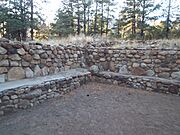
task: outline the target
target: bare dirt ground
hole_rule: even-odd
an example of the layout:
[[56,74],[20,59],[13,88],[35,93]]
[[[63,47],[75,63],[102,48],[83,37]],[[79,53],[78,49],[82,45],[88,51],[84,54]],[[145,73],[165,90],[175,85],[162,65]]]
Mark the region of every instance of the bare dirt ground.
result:
[[30,109],[24,110],[20,110],[17,112],[0,118],[0,135],[180,135],[180,98],[176,96],[160,94],[120,87],[118,86],[95,83],[90,83],[79,88],[60,98],[53,99],[43,103]]

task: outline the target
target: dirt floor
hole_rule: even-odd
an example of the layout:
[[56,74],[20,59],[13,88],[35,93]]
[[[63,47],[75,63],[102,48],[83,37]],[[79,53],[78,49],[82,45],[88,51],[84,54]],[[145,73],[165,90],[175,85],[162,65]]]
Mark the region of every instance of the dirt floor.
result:
[[180,97],[176,96],[161,94],[157,93],[153,93],[110,85],[95,83],[90,83],[79,88],[60,98],[49,100],[43,103],[42,104],[26,110],[20,110],[17,112],[0,118],[0,135],[180,135]]

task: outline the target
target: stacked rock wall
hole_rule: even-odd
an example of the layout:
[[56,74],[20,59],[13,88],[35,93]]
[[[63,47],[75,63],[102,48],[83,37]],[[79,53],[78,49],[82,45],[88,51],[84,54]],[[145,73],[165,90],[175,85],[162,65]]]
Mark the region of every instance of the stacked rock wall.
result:
[[101,47],[99,48],[95,47],[89,48],[85,47],[83,48],[76,46],[61,46],[39,45],[29,45],[14,43],[5,43],[1,42],[0,45],[0,83],[6,81],[17,80],[25,78],[29,78],[51,74],[57,73],[57,72],[79,67],[84,66],[84,62],[88,68],[92,65],[98,65],[103,70],[108,71],[118,72],[122,74],[127,74],[143,76],[156,76],[161,78],[172,79],[180,80],[180,50],[176,49],[122,49],[106,47]]
[[14,43],[0,43],[0,82],[11,81],[13,80],[17,80],[25,78],[29,78],[51,74],[57,73],[57,72],[66,70],[68,69],[80,67],[81,64],[84,56],[82,48],[77,47],[73,46],[65,46],[67,47],[61,46],[39,45],[29,45]]
[[156,92],[159,92],[169,94],[169,93],[173,94],[180,95],[180,81],[176,80],[172,80],[160,78],[154,77],[135,76],[129,75],[123,75],[118,73],[103,71],[102,72],[96,73],[91,77],[91,80],[97,82],[105,83],[114,84],[127,87],[139,89]]
[[123,74],[127,74],[143,76],[156,76],[161,78],[174,79],[180,79],[180,50],[174,49],[124,49],[104,48],[90,48],[86,49],[86,57],[87,63],[89,66],[93,65],[97,65],[104,70],[109,70],[114,72],[118,72]]
[[89,77],[90,73],[86,72],[88,73],[84,73],[70,77],[69,77],[62,79],[58,79],[49,81],[34,85],[17,87],[12,89],[8,89],[4,91],[0,91],[0,116],[3,115],[7,114],[14,111],[18,109],[24,109],[29,108],[37,104],[41,103],[46,100],[49,99],[61,96],[66,93],[86,83],[89,79]]

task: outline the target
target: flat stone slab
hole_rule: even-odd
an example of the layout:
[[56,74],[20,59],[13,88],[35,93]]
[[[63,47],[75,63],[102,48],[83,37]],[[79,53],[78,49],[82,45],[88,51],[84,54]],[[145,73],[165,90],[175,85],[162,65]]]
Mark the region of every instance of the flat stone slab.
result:
[[123,74],[112,72],[107,71],[103,71],[96,74],[98,77],[98,75],[103,76],[106,78],[111,78],[117,76],[117,77],[121,77],[125,79],[130,78],[137,78],[145,80],[153,80],[158,82],[159,81],[165,83],[169,83],[173,84],[178,85],[180,86],[180,81],[178,80],[172,79],[168,79],[156,77],[144,76],[129,75]]
[[0,92],[4,91],[5,90],[12,89],[20,87],[30,86],[40,84],[44,82],[46,82],[56,80],[65,80],[67,78],[88,74],[90,74],[90,72],[86,69],[80,68],[76,68],[78,69],[73,69],[65,71],[63,71],[53,75],[50,75],[39,77],[29,79],[25,79],[13,81],[2,83],[0,83]]

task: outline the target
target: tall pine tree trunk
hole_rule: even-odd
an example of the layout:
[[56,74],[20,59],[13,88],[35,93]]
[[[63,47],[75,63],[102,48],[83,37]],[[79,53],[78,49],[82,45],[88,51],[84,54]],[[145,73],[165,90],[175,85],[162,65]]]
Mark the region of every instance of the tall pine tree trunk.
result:
[[90,7],[88,5],[88,25],[87,23],[88,27],[88,32],[87,32],[89,36],[90,32]]
[[136,33],[136,2],[137,1],[133,0],[133,12],[132,25],[132,35],[134,35],[135,37]]
[[72,33],[74,34],[74,23],[73,16],[73,12],[74,8],[73,10],[73,4],[71,2],[69,3],[71,11],[70,10],[71,22]]
[[143,7],[141,21],[141,34],[140,34],[142,39],[144,40],[144,32],[145,18],[145,0],[143,0]]
[[80,9],[79,0],[76,2],[78,2],[77,5],[78,3],[77,9],[78,7],[78,21],[77,19],[78,23],[77,33],[79,36],[80,32]]
[[86,36],[86,4],[85,3],[83,4],[84,8],[84,33]]
[[98,33],[97,32],[97,14],[98,8],[98,4],[97,0],[96,0],[96,4],[95,15],[94,28],[94,34]]
[[26,41],[27,35],[27,30],[26,25],[27,25],[25,21],[25,17],[24,13],[27,12],[24,10],[26,10],[25,6],[26,4],[24,0],[21,0],[21,4],[20,2],[21,6],[21,21],[23,26],[21,30],[21,39],[22,41]]
[[106,37],[108,35],[109,25],[109,15],[110,9],[108,4],[107,14],[106,25]]
[[104,5],[104,0],[102,0],[101,7],[101,37],[103,34],[103,18],[104,20],[103,16],[104,8],[103,3]]
[[169,0],[168,11],[166,23],[166,37],[168,40],[169,36],[169,31],[170,31],[169,27],[170,19],[171,5],[171,0]]
[[31,20],[31,26],[30,24],[31,30],[30,29],[31,36],[31,40],[33,40],[34,30],[33,31],[34,27],[34,23],[33,16],[34,12],[33,9],[34,11],[33,7],[34,8],[33,4],[33,0],[31,0],[30,5],[31,3],[31,18],[30,16]]

